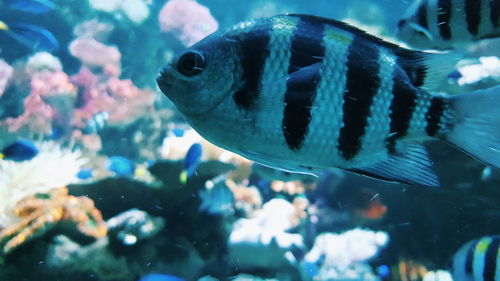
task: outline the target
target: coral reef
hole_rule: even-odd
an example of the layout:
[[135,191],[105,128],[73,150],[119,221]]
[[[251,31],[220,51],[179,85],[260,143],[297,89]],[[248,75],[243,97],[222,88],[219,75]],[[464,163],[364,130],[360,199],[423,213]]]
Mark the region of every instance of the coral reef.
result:
[[161,31],[165,33],[170,33],[183,43],[186,46],[190,46],[206,36],[212,33],[218,29],[218,22],[211,16],[209,9],[194,0],[169,0],[161,10],[159,16],[159,22]]
[[0,97],[3,94],[8,84],[9,80],[12,76],[13,72],[13,68],[3,60],[0,59]]
[[40,151],[38,155],[31,160],[22,162],[6,161],[0,161],[0,198],[4,198],[0,206],[0,227],[5,227],[17,223],[22,220],[16,214],[15,210],[19,202],[25,198],[38,194],[49,193],[52,189],[78,182],[76,175],[82,166],[87,160],[81,157],[81,152],[62,148],[57,144],[50,142],[45,142],[37,145]]
[[8,254],[24,243],[41,235],[54,228],[63,224],[71,230],[76,228],[78,232],[87,237],[94,238],[101,238],[106,236],[107,230],[100,211],[96,209],[92,200],[84,196],[80,197],[69,196],[67,187],[55,188],[46,193],[38,193],[24,198],[17,203],[13,213],[23,221],[9,225],[0,231],[0,244],[3,245],[2,254],[4,255]]
[[321,263],[318,273],[314,277],[315,280],[379,280],[372,272],[370,267],[365,264],[367,260],[374,257],[378,252],[382,248],[388,243],[388,234],[384,232],[376,232],[360,229],[354,229],[340,234],[324,233],[317,236],[314,245],[309,253],[304,258],[305,262],[312,264]]

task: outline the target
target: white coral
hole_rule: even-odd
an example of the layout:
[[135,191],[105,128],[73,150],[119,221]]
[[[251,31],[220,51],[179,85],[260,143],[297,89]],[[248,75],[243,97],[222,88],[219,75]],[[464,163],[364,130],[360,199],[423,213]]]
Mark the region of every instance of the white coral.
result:
[[58,144],[50,142],[36,144],[40,151],[38,155],[31,160],[27,161],[19,162],[4,160],[0,160],[0,226],[6,226],[18,220],[13,211],[17,203],[22,199],[28,196],[38,193],[44,193],[54,188],[65,186],[78,181],[77,174],[86,160],[82,158],[80,152],[67,149],[62,149]]

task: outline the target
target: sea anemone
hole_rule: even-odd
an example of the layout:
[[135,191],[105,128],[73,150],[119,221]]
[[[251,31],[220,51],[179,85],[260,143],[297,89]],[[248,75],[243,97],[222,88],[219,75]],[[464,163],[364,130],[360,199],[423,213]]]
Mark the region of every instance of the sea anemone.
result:
[[0,161],[0,197],[3,201],[0,205],[0,228],[7,226],[20,220],[13,211],[17,203],[25,197],[39,193],[47,193],[52,189],[62,187],[78,181],[77,174],[81,167],[86,161],[81,156],[79,151],[61,148],[58,144],[51,142],[46,142],[42,143],[38,143],[39,154],[31,160],[27,161],[19,162],[4,160]]

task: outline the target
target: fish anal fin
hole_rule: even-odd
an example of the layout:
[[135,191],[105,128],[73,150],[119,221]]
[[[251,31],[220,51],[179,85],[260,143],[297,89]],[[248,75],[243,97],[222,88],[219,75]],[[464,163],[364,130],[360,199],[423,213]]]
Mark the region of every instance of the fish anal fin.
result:
[[433,164],[428,155],[425,149],[422,145],[414,144],[402,144],[395,153],[392,153],[386,158],[369,166],[352,168],[347,170],[352,172],[371,177],[387,181],[428,186],[439,186],[439,181],[432,168]]

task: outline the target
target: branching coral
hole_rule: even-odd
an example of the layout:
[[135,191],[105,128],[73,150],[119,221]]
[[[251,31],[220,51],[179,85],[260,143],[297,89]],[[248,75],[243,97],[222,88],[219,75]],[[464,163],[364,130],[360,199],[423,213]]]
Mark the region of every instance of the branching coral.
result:
[[10,252],[27,241],[43,234],[63,222],[68,222],[71,228],[75,227],[79,232],[88,237],[101,238],[107,235],[107,228],[100,211],[96,209],[92,200],[85,196],[77,197],[69,195],[66,187],[53,189],[47,193],[38,193],[27,197],[18,202],[14,212],[22,221],[18,223],[11,225],[0,231],[0,244],[3,244],[3,253],[6,254]]

